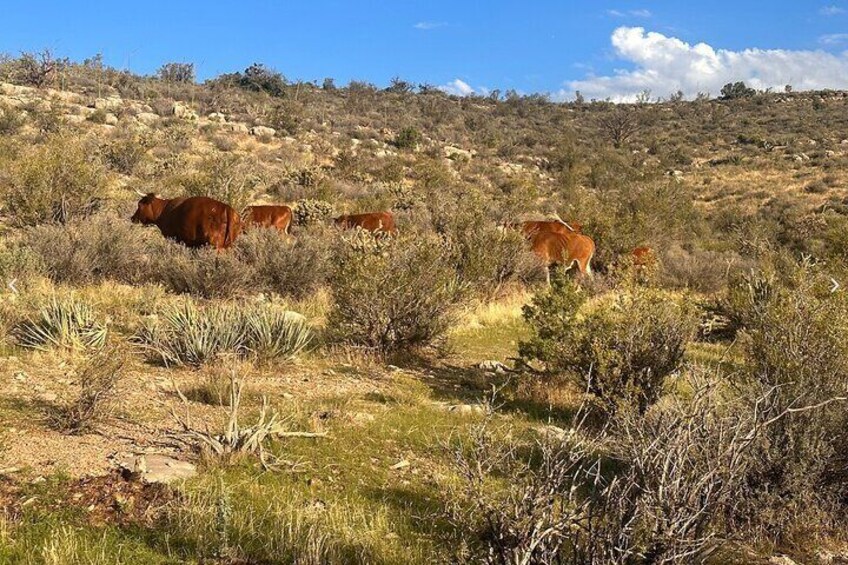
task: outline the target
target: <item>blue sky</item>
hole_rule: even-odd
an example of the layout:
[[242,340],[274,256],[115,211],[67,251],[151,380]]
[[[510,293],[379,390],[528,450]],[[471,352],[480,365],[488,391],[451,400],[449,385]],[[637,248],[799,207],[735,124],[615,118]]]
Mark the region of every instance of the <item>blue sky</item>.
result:
[[690,96],[698,90],[717,92],[721,82],[735,77],[765,87],[791,82],[799,87],[848,87],[848,18],[848,0],[819,2],[807,0],[737,0],[638,2],[624,0],[604,2],[491,0],[487,1],[399,0],[395,2],[319,0],[293,2],[248,0],[237,2],[165,1],[115,2],[42,1],[30,3],[0,0],[0,53],[51,48],[56,53],[80,60],[99,52],[112,66],[149,74],[166,61],[194,61],[201,79],[241,69],[254,62],[265,62],[292,79],[319,80],[331,75],[341,85],[354,78],[384,85],[394,76],[439,85],[455,93],[482,92],[493,89],[551,93],[565,99],[578,87],[590,97],[627,98],[646,88],[661,97],[680,87]]

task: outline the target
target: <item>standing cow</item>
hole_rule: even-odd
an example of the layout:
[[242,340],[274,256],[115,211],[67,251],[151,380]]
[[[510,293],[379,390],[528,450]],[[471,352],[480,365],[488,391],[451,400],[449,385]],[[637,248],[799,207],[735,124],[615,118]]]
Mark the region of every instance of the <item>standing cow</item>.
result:
[[258,206],[250,206],[245,209],[243,221],[245,227],[256,226],[269,228],[273,227],[288,236],[291,224],[293,215],[292,209],[288,206],[282,205],[260,205]]
[[595,245],[593,240],[587,236],[576,232],[562,233],[546,231],[538,231],[532,236],[531,241],[532,250],[546,265],[547,281],[550,285],[550,270],[557,265],[563,265],[567,271],[576,263],[579,271],[583,275],[591,273],[591,260],[595,252]]
[[386,210],[381,212],[351,214],[343,215],[334,219],[335,225],[344,229],[350,229],[358,227],[376,234],[381,233],[391,235],[396,234],[396,227],[393,215]]
[[131,218],[131,222],[146,225],[155,224],[164,237],[175,240],[189,247],[194,248],[210,245],[217,249],[225,249],[231,246],[240,232],[241,224],[238,213],[230,206],[222,202],[203,196],[185,198],[163,199],[152,193],[142,196],[138,204],[137,210]]

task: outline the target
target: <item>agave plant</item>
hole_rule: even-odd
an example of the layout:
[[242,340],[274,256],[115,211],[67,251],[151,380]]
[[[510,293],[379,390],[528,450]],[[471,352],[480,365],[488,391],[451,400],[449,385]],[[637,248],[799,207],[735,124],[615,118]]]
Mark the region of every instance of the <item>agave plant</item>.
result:
[[14,335],[23,347],[44,350],[54,347],[73,349],[101,348],[105,344],[108,332],[106,324],[98,320],[95,312],[90,306],[72,297],[61,299],[54,296],[39,310],[37,315],[22,322],[14,329]]

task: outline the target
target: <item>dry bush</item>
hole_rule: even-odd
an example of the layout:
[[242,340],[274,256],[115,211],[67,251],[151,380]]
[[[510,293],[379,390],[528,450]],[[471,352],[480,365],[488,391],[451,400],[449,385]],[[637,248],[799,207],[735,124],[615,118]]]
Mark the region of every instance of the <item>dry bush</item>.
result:
[[555,277],[549,290],[533,299],[532,303],[524,308],[524,316],[531,328],[531,338],[519,345],[519,352],[525,363],[543,362],[545,372],[551,375],[566,375],[596,397],[608,411],[614,412],[621,404],[632,404],[642,413],[659,398],[666,377],[675,373],[681,366],[686,348],[696,329],[696,320],[693,309],[655,290],[641,287],[626,288],[587,307],[585,303],[587,295],[566,277]]
[[[844,514],[848,491],[841,468],[844,464],[844,447],[848,434],[845,376],[848,372],[848,301],[842,292],[832,292],[832,281],[826,272],[813,264],[788,265],[783,263],[777,271],[754,273],[740,280],[731,291],[730,302],[734,307],[746,353],[746,370],[736,378],[742,390],[752,395],[771,392],[769,403],[761,408],[765,418],[773,418],[786,414],[769,428],[756,454],[757,464],[748,476],[748,504],[739,511],[740,524],[752,525],[761,536],[775,542],[789,542],[797,535],[802,540],[837,527]],[[819,406],[817,410],[804,410],[809,406]]]
[[475,427],[467,440],[455,442],[452,451],[458,482],[451,482],[446,513],[466,544],[459,557],[462,561],[498,564],[621,564],[693,563],[702,562],[724,545],[732,545],[738,533],[726,518],[736,512],[746,495],[746,479],[757,464],[756,447],[771,427],[786,415],[769,418],[762,409],[772,401],[773,390],[750,400],[727,398],[719,377],[697,373],[690,376],[688,394],[669,397],[642,416],[632,410],[620,410],[606,428],[592,433],[579,413],[568,430],[546,428],[543,440],[528,443],[508,429],[493,433],[491,416]]
[[167,250],[168,243],[162,240],[157,233],[134,226],[126,219],[106,211],[83,219],[74,220],[62,225],[41,225],[25,229],[20,246],[39,259],[47,275],[55,282],[79,285],[89,284],[108,279],[137,285],[151,278],[154,257]]
[[348,238],[351,244],[340,249],[335,271],[329,281],[334,300],[328,321],[328,331],[338,341],[387,353],[393,351],[428,346],[443,336],[449,327],[456,307],[463,298],[463,289],[450,262],[450,255],[438,239],[418,236],[410,239],[402,238],[381,242],[365,241],[366,245],[356,245],[357,238],[371,239],[366,234],[353,232]]
[[21,111],[14,107],[4,103],[0,104],[0,134],[10,136],[15,134],[22,128],[26,121],[26,117]]
[[53,221],[63,223],[72,219],[86,216],[96,209],[105,195],[106,179],[101,165],[84,143],[66,136],[56,135],[49,137],[44,143],[23,151],[17,160],[11,164],[7,187],[4,195],[12,223],[23,226]]
[[220,252],[210,248],[190,249],[180,244],[166,241],[161,247],[161,251],[153,257],[151,271],[153,280],[161,283],[174,292],[207,298],[226,298],[248,294],[257,290],[252,284],[255,274],[252,266],[244,263],[232,252]]
[[178,175],[171,181],[180,186],[187,195],[194,196],[207,196],[226,203],[238,210],[242,210],[252,201],[255,190],[262,180],[256,173],[256,164],[250,159],[233,154],[220,154],[205,158],[195,171]]
[[296,237],[284,237],[275,229],[253,229],[241,235],[237,241],[234,251],[242,263],[250,266],[253,274],[251,285],[255,291],[264,291],[299,299],[309,296],[324,284],[329,276],[331,240],[338,236],[333,230],[299,230]]
[[139,163],[143,160],[147,153],[155,144],[155,139],[151,135],[129,130],[122,130],[101,147],[101,152],[107,165],[114,170],[125,175],[132,175]]
[[86,433],[97,423],[108,417],[114,405],[116,388],[123,376],[123,372],[127,359],[125,353],[114,347],[101,350],[88,357],[83,365],[78,371],[79,394],[71,400],[63,404],[51,407],[48,418],[52,427],[63,432],[77,434]]
[[695,250],[688,251],[676,245],[662,253],[662,264],[659,274],[659,281],[663,286],[671,288],[683,288],[705,293],[713,293],[725,288],[730,277],[751,264],[734,252],[726,252]]

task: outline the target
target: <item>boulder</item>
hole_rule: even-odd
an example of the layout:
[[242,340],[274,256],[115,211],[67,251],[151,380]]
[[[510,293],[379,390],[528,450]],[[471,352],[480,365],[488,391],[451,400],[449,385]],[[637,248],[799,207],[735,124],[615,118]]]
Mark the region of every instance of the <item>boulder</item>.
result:
[[268,137],[272,137],[276,134],[276,130],[272,128],[264,126],[255,126],[250,129],[250,134],[254,136],[262,137],[266,136]]
[[452,405],[447,407],[447,410],[450,412],[456,413],[464,415],[481,414],[479,415],[485,414],[486,410],[485,406],[481,404],[460,404],[458,405]]
[[116,110],[122,107],[123,103],[122,99],[118,97],[110,97],[106,98],[99,98],[94,100],[93,107],[98,110]]
[[181,102],[175,102],[173,108],[173,114],[176,118],[188,120],[196,120],[198,117],[195,111],[190,107]]
[[225,115],[217,112],[212,112],[207,117],[211,122],[220,123],[225,123],[227,120]]
[[111,113],[107,113],[105,116],[104,123],[108,125],[117,125],[119,121],[117,116],[115,114]]
[[452,146],[443,146],[443,153],[446,158],[454,160],[470,160],[473,156],[473,152],[456,147]]
[[245,124],[241,123],[226,123],[226,128],[235,133],[247,134],[249,133],[249,129]]
[[118,462],[119,466],[123,472],[148,484],[159,483],[167,484],[174,481],[192,478],[197,474],[196,466],[188,462],[178,460],[168,456],[159,454],[140,454],[126,457]]
[[136,114],[135,118],[138,122],[147,126],[152,126],[156,124],[160,119],[158,115],[154,113],[150,112],[141,112]]

